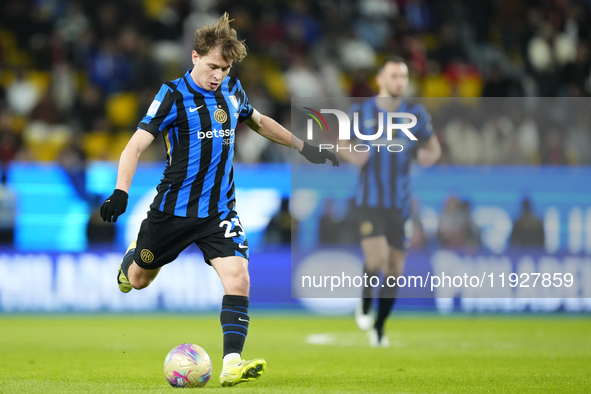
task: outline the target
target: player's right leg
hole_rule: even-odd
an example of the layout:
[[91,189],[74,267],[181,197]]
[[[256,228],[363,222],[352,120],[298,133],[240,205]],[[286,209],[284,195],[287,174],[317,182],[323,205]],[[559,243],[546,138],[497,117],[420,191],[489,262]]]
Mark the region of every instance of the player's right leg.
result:
[[[388,262],[385,268],[385,277],[392,277],[397,278],[403,274],[406,255],[406,249],[409,243],[408,241],[412,235],[411,232],[411,226],[407,226],[398,211],[390,211],[388,214],[388,223],[386,237],[389,245]],[[379,299],[378,308],[374,325],[370,335],[370,345],[377,347],[389,347],[389,342],[385,333],[385,323],[389,316],[396,301],[398,286],[386,286],[379,289]]]
[[238,256],[228,256],[211,259],[211,263],[221,279],[225,292],[222,302],[222,307],[220,318],[224,335],[223,350],[223,367],[220,377],[220,383],[224,386],[232,386],[245,382],[256,380],[265,372],[267,362],[263,359],[243,360],[241,355],[248,332],[250,318],[248,312],[249,302],[248,297],[250,285],[248,270],[248,259]]
[[250,321],[249,308],[249,301],[250,277],[248,271],[248,243],[236,212],[232,211],[207,219],[208,225],[202,225],[206,234],[196,242],[204,254],[204,259],[211,264],[219,276],[225,291],[220,312],[220,319],[223,335],[223,365],[220,377],[221,386],[233,386],[240,383],[256,380],[266,371],[266,361],[262,358],[247,360],[242,359],[242,353],[248,333]]
[[[385,323],[389,316],[393,308],[396,298],[398,288],[386,286],[380,289],[380,299],[373,329],[370,335],[370,344],[375,347],[389,347],[389,341],[384,331]],[[406,252],[398,248],[390,247],[389,260],[388,264],[384,273],[386,277],[397,277],[403,274],[406,255]]]
[[[378,276],[383,268],[387,265],[389,249],[386,235],[387,221],[387,216],[382,208],[367,207],[363,205],[359,210],[361,245],[363,251],[365,263],[364,266],[364,275],[370,278],[374,276]],[[355,312],[355,319],[357,324],[360,329],[365,331],[372,328],[374,321],[373,313],[372,309],[373,297],[372,291],[375,290],[371,286],[363,287],[362,298]]]

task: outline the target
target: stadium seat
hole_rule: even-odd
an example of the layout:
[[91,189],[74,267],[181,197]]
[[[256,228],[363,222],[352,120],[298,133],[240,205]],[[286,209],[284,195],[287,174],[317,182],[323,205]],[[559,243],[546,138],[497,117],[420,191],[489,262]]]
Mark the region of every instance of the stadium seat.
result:
[[138,96],[133,93],[125,92],[127,93],[118,93],[110,96],[107,100],[106,108],[107,116],[111,124],[116,127],[129,127],[137,122],[137,114],[139,102]]

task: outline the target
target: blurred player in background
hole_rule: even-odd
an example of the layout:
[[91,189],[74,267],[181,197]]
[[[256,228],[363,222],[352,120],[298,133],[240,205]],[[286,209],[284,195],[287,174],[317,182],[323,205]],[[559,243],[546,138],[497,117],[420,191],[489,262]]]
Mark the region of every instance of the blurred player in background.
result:
[[[413,141],[399,129],[393,130],[393,139],[389,141],[373,140],[372,144],[384,144],[379,151],[374,147],[367,152],[359,153],[338,149],[343,156],[353,163],[362,167],[356,193],[356,204],[359,210],[361,243],[365,259],[364,272],[368,277],[381,275],[397,277],[403,273],[407,249],[412,230],[411,213],[411,194],[409,174],[410,164],[414,157],[421,166],[432,166],[441,156],[441,148],[432,128],[430,115],[422,105],[402,97],[408,85],[408,68],[403,58],[393,57],[387,60],[379,70],[376,79],[379,90],[378,95],[352,108],[350,112],[359,112],[359,131],[366,135],[375,135],[379,116],[385,117],[387,112],[398,112],[411,113],[417,117],[417,125],[408,130],[418,139]],[[355,312],[355,318],[360,330],[370,330],[370,345],[386,347],[390,344],[384,333],[384,326],[394,304],[397,287],[380,287],[378,308],[374,318],[372,287],[364,287],[362,300]],[[384,147],[391,144],[398,144],[404,148],[399,152],[391,152]]]
[[337,167],[339,159],[333,152],[322,151],[297,138],[272,119],[261,114],[251,106],[239,80],[228,75],[234,61],[239,63],[246,55],[246,46],[239,40],[226,12],[216,23],[198,28],[195,34],[195,45],[192,55],[193,68],[180,78],[163,84],[143,119],[121,155],[115,192],[101,205],[101,216],[104,221],[113,222],[126,210],[129,190],[139,157],[158,135],[163,136],[167,153],[167,165],[146,219],[142,222],[137,241],[132,242],[124,256],[117,275],[118,286],[122,292],[145,288],[155,279],[161,267],[175,260],[178,254],[195,242],[203,253],[205,261],[217,271],[225,290],[220,317],[223,333],[223,368],[219,381],[224,387],[259,378],[267,366],[264,359],[242,360],[241,355],[248,331],[249,321],[248,309],[249,305],[248,243],[235,208],[235,193],[232,162],[234,154],[235,130],[238,122],[243,122],[261,135],[275,142],[298,150],[305,158],[314,163],[325,163],[328,158]]

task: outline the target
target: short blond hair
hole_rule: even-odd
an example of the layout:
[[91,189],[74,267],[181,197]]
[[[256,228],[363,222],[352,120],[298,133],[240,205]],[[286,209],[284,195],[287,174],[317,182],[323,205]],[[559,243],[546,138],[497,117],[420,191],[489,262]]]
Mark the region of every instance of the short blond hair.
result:
[[222,56],[227,63],[231,60],[237,62],[241,62],[247,53],[246,47],[243,40],[238,40],[236,30],[230,27],[230,21],[228,13],[224,13],[215,23],[198,28],[195,33],[194,40],[194,50],[201,56],[206,56],[213,48],[220,47]]

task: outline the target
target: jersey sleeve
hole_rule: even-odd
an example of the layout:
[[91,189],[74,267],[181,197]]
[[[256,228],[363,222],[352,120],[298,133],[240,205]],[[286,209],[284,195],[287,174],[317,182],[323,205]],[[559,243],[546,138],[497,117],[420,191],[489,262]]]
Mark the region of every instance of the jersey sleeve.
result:
[[174,96],[172,87],[167,84],[163,84],[150,106],[145,116],[138,125],[138,129],[140,128],[146,130],[156,137],[160,132],[168,127],[176,118],[176,107],[174,104]]
[[252,107],[246,94],[239,81],[235,94],[239,101],[239,114],[238,121],[243,122],[251,117],[254,110],[254,108]]
[[422,104],[417,104],[415,112],[417,119],[417,124],[412,128],[411,132],[416,136],[418,141],[425,141],[429,139],[434,133],[431,120],[431,116],[427,110]]

